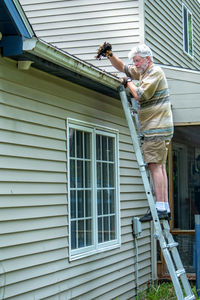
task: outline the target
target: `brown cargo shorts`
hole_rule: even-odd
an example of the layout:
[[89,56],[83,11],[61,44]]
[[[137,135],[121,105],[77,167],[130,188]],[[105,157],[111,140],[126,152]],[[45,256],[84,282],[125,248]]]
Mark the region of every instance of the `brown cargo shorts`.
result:
[[167,159],[168,150],[170,142],[170,140],[153,140],[149,141],[144,141],[142,148],[144,159],[145,162],[148,163],[152,163],[165,164]]

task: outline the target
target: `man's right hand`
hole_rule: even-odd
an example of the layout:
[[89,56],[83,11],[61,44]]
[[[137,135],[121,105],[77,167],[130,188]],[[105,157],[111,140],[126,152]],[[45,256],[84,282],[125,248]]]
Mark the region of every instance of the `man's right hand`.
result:
[[97,56],[96,54],[95,58],[100,60],[103,57],[112,57],[113,53],[112,52],[112,45],[110,43],[104,42],[104,43],[100,45],[97,51]]

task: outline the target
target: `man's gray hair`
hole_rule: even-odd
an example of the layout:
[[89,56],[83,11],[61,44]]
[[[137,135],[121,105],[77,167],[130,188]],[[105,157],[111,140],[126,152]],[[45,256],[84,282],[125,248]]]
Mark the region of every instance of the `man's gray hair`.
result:
[[138,55],[142,57],[146,57],[150,56],[152,62],[153,60],[153,55],[151,50],[147,45],[143,44],[138,46],[137,46],[133,48],[132,49],[129,53],[128,56],[129,60],[132,60],[134,56]]

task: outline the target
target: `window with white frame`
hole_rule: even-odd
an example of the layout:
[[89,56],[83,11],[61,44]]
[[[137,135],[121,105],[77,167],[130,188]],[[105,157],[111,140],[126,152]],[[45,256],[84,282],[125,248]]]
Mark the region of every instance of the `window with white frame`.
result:
[[183,48],[185,52],[191,56],[193,56],[193,36],[192,19],[192,14],[189,10],[184,4],[183,6]]
[[87,126],[68,122],[68,129],[69,144],[68,151],[69,173],[69,201],[70,237],[70,258],[79,257],[95,253],[119,245],[119,209],[118,154],[117,146],[118,144],[118,136],[116,132],[108,131],[102,128],[96,128],[91,126]]

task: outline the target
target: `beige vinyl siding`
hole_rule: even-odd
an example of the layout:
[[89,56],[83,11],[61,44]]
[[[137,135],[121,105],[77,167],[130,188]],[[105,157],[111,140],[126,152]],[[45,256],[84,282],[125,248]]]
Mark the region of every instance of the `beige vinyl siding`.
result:
[[[197,69],[199,68],[200,51],[199,52],[200,35],[199,26],[200,8],[200,4],[198,0],[191,1],[187,0],[182,1],[180,0],[168,0],[166,1],[152,0],[145,1],[145,41],[151,48],[153,50],[155,62],[167,65],[175,66],[179,66],[184,68]],[[193,42],[194,56],[193,58],[183,51],[183,30],[182,7],[183,2],[191,12],[193,17]]]
[[[133,216],[141,216],[146,210],[148,205],[140,175],[131,144],[131,140],[120,102],[116,100],[38,71],[32,68],[28,71],[19,71],[16,67],[16,63],[0,58],[0,163],[1,167],[0,184],[0,259],[1,282],[3,286],[0,290],[0,296],[6,299],[97,299],[109,299],[117,297],[122,300],[134,297],[136,292],[135,271],[135,251],[131,225]],[[119,130],[120,170],[121,241],[119,248],[69,262],[68,233],[67,157],[66,146],[66,121],[68,117],[83,121],[100,125]],[[150,229],[148,223],[143,226],[143,232],[139,240],[139,275],[140,285],[145,284],[151,277],[151,262]]]
[[20,2],[37,36],[51,44],[78,57],[106,70],[106,71],[116,73],[116,71],[105,58],[99,61],[94,58],[99,45],[106,41],[111,43],[116,54],[125,61],[128,62],[127,55],[129,50],[136,44],[143,40],[143,23],[141,6],[143,1],[133,0],[104,0],[102,1],[98,0],[90,1],[84,0],[62,1],[43,1],[21,0]]
[[163,67],[163,69],[168,79],[169,87],[171,96],[171,100],[173,112],[173,116],[175,124],[182,124],[184,123],[189,125],[193,123],[195,124],[200,123],[200,83],[199,85],[200,79],[200,72],[196,71],[192,71],[175,68]]

